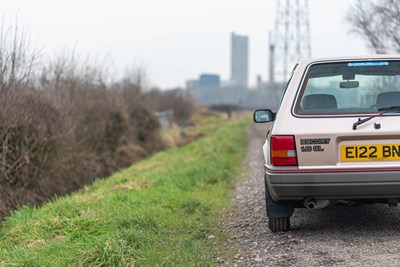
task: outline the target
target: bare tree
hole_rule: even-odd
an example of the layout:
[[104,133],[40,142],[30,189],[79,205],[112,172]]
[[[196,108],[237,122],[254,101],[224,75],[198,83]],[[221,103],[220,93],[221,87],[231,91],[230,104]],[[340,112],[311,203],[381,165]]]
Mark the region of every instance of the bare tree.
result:
[[387,53],[400,53],[400,1],[396,0],[357,0],[347,15],[346,20],[351,23],[352,29],[355,33],[366,39],[373,50],[378,54]]
[[39,62],[40,50],[33,47],[32,45],[26,37],[27,36],[26,32],[20,29],[17,22],[13,25],[6,27],[4,21],[0,26],[0,92],[10,91],[17,86],[22,86],[32,84],[34,79],[34,72]]

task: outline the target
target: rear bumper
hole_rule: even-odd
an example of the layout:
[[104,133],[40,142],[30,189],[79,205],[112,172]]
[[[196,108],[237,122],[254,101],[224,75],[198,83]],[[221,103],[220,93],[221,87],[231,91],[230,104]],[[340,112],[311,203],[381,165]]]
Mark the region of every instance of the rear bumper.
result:
[[358,172],[326,172],[298,173],[294,172],[286,173],[283,172],[277,173],[266,171],[265,176],[266,184],[270,193],[271,197],[274,201],[289,200],[302,200],[307,197],[312,197],[316,199],[366,199],[389,198],[400,198],[400,171],[388,171],[382,172],[378,171]]

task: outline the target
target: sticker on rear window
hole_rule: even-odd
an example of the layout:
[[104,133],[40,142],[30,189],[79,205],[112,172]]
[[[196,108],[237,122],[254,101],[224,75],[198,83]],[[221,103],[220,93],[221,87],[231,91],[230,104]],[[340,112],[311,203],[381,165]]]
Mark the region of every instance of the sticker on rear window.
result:
[[389,64],[389,62],[356,62],[352,63],[348,63],[348,66],[351,67],[369,66],[388,66]]

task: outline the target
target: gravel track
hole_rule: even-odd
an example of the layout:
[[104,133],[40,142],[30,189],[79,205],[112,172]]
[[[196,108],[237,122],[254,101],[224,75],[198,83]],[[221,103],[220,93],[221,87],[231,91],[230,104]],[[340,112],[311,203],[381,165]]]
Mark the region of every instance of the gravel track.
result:
[[222,223],[224,231],[228,232],[232,238],[226,242],[226,251],[237,251],[237,255],[221,257],[217,259],[218,264],[224,266],[400,266],[400,208],[392,208],[381,204],[352,207],[335,206],[327,209],[311,211],[306,209],[296,209],[291,219],[291,232],[273,234],[267,227],[268,221],[266,215],[264,201],[263,164],[261,148],[264,141],[265,131],[265,125],[253,125],[247,130],[251,137],[248,150],[248,154],[245,162],[249,169],[235,191],[233,203]]

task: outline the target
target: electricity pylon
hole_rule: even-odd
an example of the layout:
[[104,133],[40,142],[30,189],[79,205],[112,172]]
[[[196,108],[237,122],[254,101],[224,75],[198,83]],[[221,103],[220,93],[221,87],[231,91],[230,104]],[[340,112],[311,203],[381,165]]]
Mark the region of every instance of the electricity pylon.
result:
[[308,4],[308,0],[277,0],[275,23],[275,27],[274,40],[270,40],[271,60],[273,62],[270,67],[272,68],[270,76],[271,82],[278,81],[284,82],[288,79],[292,69],[296,63],[303,59],[311,57],[310,30]]

